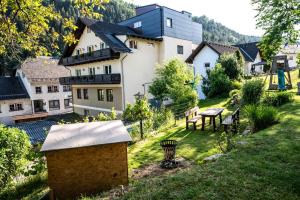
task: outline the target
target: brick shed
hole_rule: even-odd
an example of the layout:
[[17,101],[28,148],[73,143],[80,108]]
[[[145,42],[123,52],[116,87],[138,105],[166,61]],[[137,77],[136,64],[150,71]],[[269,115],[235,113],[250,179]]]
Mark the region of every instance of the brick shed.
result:
[[48,174],[48,183],[51,190],[53,198],[64,199],[73,199],[83,194],[93,194],[121,185],[128,185],[127,145],[131,138],[123,124],[120,120],[114,121],[56,125],[52,126],[48,135],[40,151],[44,152],[47,160]]

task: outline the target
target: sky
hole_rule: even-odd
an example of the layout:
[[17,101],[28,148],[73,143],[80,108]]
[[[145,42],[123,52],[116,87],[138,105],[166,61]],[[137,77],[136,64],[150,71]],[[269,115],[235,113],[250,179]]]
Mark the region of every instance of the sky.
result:
[[176,10],[180,11],[184,10],[190,12],[195,16],[200,16],[205,15],[211,19],[221,23],[227,27],[236,31],[242,34],[260,36],[264,33],[262,30],[256,28],[256,23],[255,18],[256,12],[251,4],[251,0],[125,0],[128,2],[141,6],[156,3],[160,5],[169,7]]

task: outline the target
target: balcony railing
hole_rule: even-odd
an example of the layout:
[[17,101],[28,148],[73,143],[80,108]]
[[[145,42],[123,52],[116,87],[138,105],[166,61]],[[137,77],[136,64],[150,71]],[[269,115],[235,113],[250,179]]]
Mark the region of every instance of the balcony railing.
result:
[[95,75],[83,76],[65,77],[59,78],[60,84],[64,85],[68,85],[87,84],[120,84],[121,82],[121,75],[119,74],[102,74],[100,75]]
[[67,57],[62,59],[62,65],[69,66],[79,64],[87,63],[97,61],[108,60],[113,59],[117,59],[120,57],[120,53],[114,52],[109,48],[105,49],[104,49],[86,53],[74,56]]

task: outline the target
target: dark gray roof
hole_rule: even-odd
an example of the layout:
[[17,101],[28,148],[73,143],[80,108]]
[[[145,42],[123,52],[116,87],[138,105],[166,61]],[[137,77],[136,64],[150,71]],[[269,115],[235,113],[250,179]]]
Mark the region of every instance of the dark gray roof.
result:
[[259,53],[259,49],[257,45],[259,43],[257,42],[253,42],[251,43],[247,43],[234,45],[234,46],[239,48],[241,53],[243,54],[245,61],[251,62],[255,61],[256,58],[258,53]]
[[12,126],[10,127],[15,127],[17,128],[25,131],[29,137],[31,142],[31,144],[43,143],[46,137],[46,131],[50,130],[50,129],[52,125],[56,125],[57,123],[53,121],[34,121],[36,122],[32,122],[20,123]]
[[202,49],[206,46],[210,47],[213,50],[218,54],[220,55],[226,53],[234,53],[239,50],[238,48],[233,46],[220,44],[216,43],[208,42],[202,42],[192,53],[186,60],[186,62],[191,63],[192,63],[194,59]]
[[[86,18],[78,18],[77,22],[76,24],[78,28],[75,32],[74,34],[76,39],[79,39],[83,31],[86,26],[90,28],[95,34],[98,37],[104,41],[113,51],[122,53],[131,52],[131,50],[120,40],[115,36],[120,35],[124,35],[141,38],[146,39],[161,41],[163,39],[159,38],[155,38],[144,35],[141,30],[132,28],[128,26],[116,24],[109,23],[92,19]],[[70,46],[66,46],[66,47],[63,53],[62,58],[67,57],[71,55],[76,46],[76,44],[74,44]],[[61,62],[58,63],[61,64]]]
[[18,99],[29,98],[29,96],[22,82],[19,77],[0,77],[0,100]]

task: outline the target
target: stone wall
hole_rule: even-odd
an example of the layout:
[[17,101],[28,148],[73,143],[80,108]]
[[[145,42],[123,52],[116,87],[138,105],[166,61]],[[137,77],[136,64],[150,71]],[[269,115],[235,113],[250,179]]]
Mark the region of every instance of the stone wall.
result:
[[48,181],[50,189],[52,189],[55,196],[60,199],[72,199],[81,195],[82,194],[95,194],[108,189],[121,185],[128,185],[127,143],[118,143],[116,144],[110,144],[70,149],[52,151],[46,152],[48,171]]

